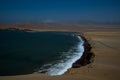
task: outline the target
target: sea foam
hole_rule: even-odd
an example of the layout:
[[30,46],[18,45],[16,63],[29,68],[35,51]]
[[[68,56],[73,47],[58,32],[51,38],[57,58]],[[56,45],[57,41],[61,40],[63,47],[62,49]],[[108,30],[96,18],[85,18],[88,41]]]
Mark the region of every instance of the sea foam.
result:
[[[79,59],[80,59],[84,51],[84,47],[83,44],[84,42],[80,36],[77,36],[79,40],[78,45],[74,48],[78,51],[74,52],[73,53],[72,49],[75,49],[73,48],[67,52],[64,52],[63,56],[66,56],[65,59],[63,59],[59,61],[55,64],[51,64],[51,67],[45,70],[46,69],[42,70],[42,69],[37,72],[41,72],[44,71],[49,75],[53,76],[57,75],[61,75],[65,73],[68,69],[72,67],[72,64],[78,60]],[[44,67],[48,65],[47,64],[45,65],[44,66]]]

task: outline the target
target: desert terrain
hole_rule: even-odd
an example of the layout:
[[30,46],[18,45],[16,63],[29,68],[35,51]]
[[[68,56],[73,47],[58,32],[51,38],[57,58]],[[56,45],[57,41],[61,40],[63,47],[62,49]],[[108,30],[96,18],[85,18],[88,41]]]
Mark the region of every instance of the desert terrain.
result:
[[116,27],[113,25],[98,25],[96,28],[96,25],[95,25],[91,27],[87,25],[80,27],[79,26],[75,27],[54,27],[49,26],[45,27],[12,27],[10,26],[4,27],[4,25],[2,25],[1,24],[0,29],[14,28],[26,29],[38,31],[61,31],[78,32],[82,32],[84,36],[88,41],[91,44],[92,48],[92,52],[93,52],[95,56],[92,63],[89,64],[85,66],[83,66],[79,68],[73,68],[69,69],[66,73],[60,76],[50,76],[46,74],[36,73],[25,75],[7,76],[0,76],[0,80],[120,80],[120,45],[120,25],[116,25],[118,26]]

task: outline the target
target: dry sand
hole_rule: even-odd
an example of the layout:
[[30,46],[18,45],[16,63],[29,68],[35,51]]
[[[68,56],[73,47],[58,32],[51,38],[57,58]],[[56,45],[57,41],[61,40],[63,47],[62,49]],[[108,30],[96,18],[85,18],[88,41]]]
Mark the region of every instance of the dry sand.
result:
[[[87,29],[87,28],[83,30],[84,35],[89,42],[92,46],[92,51],[95,55],[94,60],[94,62],[85,66],[78,68],[72,68],[67,72],[63,75],[59,76],[54,76],[52,77],[45,74],[31,74],[27,75],[9,76],[0,76],[0,80],[120,80],[120,28],[114,29],[115,28],[110,29],[112,28],[105,29],[101,28],[97,28]],[[74,30],[67,30],[70,31],[82,32],[82,29],[78,29]]]

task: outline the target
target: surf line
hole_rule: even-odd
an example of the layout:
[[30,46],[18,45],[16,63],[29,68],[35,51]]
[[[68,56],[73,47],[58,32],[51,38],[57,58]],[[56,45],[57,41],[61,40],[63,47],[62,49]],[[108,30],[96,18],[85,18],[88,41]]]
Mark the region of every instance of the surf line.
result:
[[[68,71],[70,68],[79,68],[88,64],[94,61],[93,60],[93,59],[95,55],[91,52],[92,47],[91,46],[87,40],[83,35],[84,34],[74,34],[74,36],[77,36],[80,41],[79,42],[78,47],[77,45],[78,52],[74,52],[77,53],[73,55],[72,58],[65,62],[66,65],[63,66],[63,64],[61,70],[57,69],[59,70],[54,69],[56,70],[53,69],[52,72],[50,70],[50,74],[48,71],[48,75],[49,74],[53,76],[57,75],[61,75]],[[60,64],[57,65],[60,66],[61,66],[61,62]]]
[[47,74],[53,76],[57,75],[61,75],[65,73],[65,71],[66,73],[68,69],[72,68],[74,63],[75,63],[76,66],[76,63],[75,62],[81,58],[83,54],[84,50],[84,44],[83,46],[84,42],[82,38],[82,37],[77,35],[77,36],[79,40],[77,47],[77,52],[74,52],[72,56],[67,60],[66,61],[61,63],[61,62],[54,65],[50,68],[47,70]]
[[[91,53],[91,49],[92,47],[91,46],[86,39],[82,34],[75,34],[72,36],[77,36],[78,40],[78,43],[76,47],[77,47],[77,52],[74,52],[73,55],[69,56],[71,57],[69,58],[68,59],[64,61],[65,60],[62,60],[56,64],[52,65],[50,68],[45,70],[45,74],[46,73],[51,76],[62,75],[66,72],[71,68],[78,68],[82,66],[84,66],[90,63],[91,63],[91,58],[93,55],[92,51]],[[39,72],[41,72],[40,70]]]
[[94,60],[95,55],[93,54],[95,53],[91,52],[92,47],[84,36],[83,34],[75,34],[75,36],[79,36],[83,39],[84,43],[83,42],[84,50],[83,55],[80,57],[82,58],[80,58],[72,64],[72,68],[78,68],[84,66],[93,62]]

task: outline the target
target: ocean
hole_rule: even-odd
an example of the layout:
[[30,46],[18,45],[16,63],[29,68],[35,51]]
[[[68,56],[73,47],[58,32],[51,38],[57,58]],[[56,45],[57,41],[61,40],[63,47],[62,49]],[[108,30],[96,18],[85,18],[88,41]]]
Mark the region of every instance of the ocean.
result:
[[31,31],[31,32],[16,30],[0,30],[0,76],[15,75],[19,75],[37,73],[45,73],[52,76],[55,75],[61,75],[65,73],[69,68],[71,68],[73,63],[81,57],[84,51],[84,47],[83,44],[84,42],[80,36],[76,36],[72,35],[75,33],[71,32],[37,32]]

